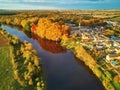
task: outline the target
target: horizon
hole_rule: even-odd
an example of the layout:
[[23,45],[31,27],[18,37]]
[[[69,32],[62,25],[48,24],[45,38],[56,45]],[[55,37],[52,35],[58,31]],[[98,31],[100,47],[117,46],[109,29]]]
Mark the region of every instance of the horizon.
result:
[[0,10],[120,10],[120,1],[118,0],[113,0],[115,1],[111,0],[72,0],[66,1],[68,0],[64,1],[66,0],[0,0]]
[[38,11],[36,10],[41,11],[72,11],[73,10],[78,11],[76,10],[81,11],[96,11],[94,10],[103,11],[110,11],[108,10],[113,11],[120,11],[120,9],[0,9],[0,11]]

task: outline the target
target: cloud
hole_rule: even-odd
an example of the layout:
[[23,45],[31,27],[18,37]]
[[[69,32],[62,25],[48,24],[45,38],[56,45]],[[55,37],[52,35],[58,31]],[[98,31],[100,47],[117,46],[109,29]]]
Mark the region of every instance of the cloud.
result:
[[21,0],[24,2],[47,2],[47,0]]
[[0,0],[0,2],[19,2],[19,0]]
[[105,0],[21,0],[24,2],[59,2],[63,1],[61,2],[66,1],[64,2],[68,1],[67,2],[71,1],[75,2],[73,1],[81,1],[79,2],[84,1],[107,1]]
[[112,0],[0,0],[0,2],[4,2],[8,3],[9,2],[14,2],[12,3],[16,2],[29,3],[44,3],[57,4],[71,4],[84,3],[99,3],[103,2],[101,3],[110,1]]
[[24,2],[49,2],[53,3],[56,2],[60,2],[62,0],[21,0]]
[[97,9],[101,8],[105,9],[106,8],[120,8],[119,3],[120,5],[120,0],[0,0],[0,9],[45,9],[49,10],[50,9],[92,9],[99,8]]
[[85,1],[107,1],[105,0],[21,0],[24,2],[67,2],[71,1],[69,2],[74,1],[72,2],[76,1],[80,1],[78,2]]
[[56,1],[60,4],[75,4],[88,3],[99,3],[107,1],[108,0],[68,0],[70,1],[66,0],[58,0]]
[[1,8],[0,9],[17,9],[15,10],[21,9],[22,10],[23,9],[28,10],[32,9],[30,10],[37,10],[35,9],[43,10],[41,9],[46,10],[47,10],[60,9],[58,7],[52,6],[36,5],[31,4],[27,3],[29,4],[25,3],[18,3],[20,2],[10,3],[12,2],[5,4],[7,3],[1,2],[3,3],[0,3]]

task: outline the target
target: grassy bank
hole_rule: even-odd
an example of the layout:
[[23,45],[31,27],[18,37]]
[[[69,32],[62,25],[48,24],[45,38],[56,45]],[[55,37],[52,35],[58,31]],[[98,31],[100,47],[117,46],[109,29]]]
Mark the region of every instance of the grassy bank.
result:
[[106,90],[120,90],[120,86],[119,88],[120,83],[113,79],[113,74],[112,74],[108,71],[103,68],[102,69],[102,65],[101,67],[94,58],[82,47],[83,46],[79,44],[79,43],[74,40],[76,39],[70,38],[65,38],[63,39],[62,40],[61,45],[67,48],[72,50],[76,56],[78,58],[84,62],[86,66],[87,66],[91,69],[89,70],[92,70],[93,74],[95,74],[102,83]]
[[17,84],[13,76],[13,71],[11,61],[10,61],[12,57],[11,56],[10,54],[11,50],[11,46],[3,46],[5,47],[0,47],[0,90],[18,90],[20,86]]

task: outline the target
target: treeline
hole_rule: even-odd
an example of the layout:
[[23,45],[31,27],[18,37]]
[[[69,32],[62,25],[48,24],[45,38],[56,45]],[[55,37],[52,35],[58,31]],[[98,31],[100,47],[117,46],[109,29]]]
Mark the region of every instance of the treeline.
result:
[[22,89],[29,90],[29,89],[32,90],[45,90],[45,82],[43,77],[43,73],[41,65],[40,59],[37,54],[36,50],[34,50],[32,44],[27,42],[28,41],[20,42],[20,41],[18,37],[14,36],[12,36],[9,34],[4,30],[0,29],[0,33],[6,37],[9,41],[12,47],[11,54],[12,59],[11,62],[13,66],[13,71],[14,79],[18,82]]
[[37,23],[38,19],[37,17],[29,18],[25,16],[19,16],[21,15],[17,16],[1,16],[0,21],[1,24],[6,24],[16,26],[21,27],[25,30],[23,31],[27,31],[30,32],[31,30],[31,23]]
[[71,28],[70,30],[70,27],[66,26],[65,23],[61,22],[63,21],[56,22],[55,20],[47,18],[30,17],[23,17],[19,15],[20,16],[14,17],[16,16],[6,16],[8,17],[2,16],[0,19],[0,23],[13,25],[15,26],[19,26],[25,29],[23,30],[26,31],[31,32],[37,35],[42,38],[44,38],[50,40],[56,41],[60,41],[61,37],[64,35],[69,36]]
[[100,66],[92,56],[78,43],[75,38],[66,38],[62,39],[61,45],[67,48],[72,50],[76,56],[78,58],[84,62],[86,66],[88,66],[92,71],[99,79],[102,83],[106,90],[118,90],[120,89],[119,86],[120,85],[119,81],[120,79],[118,75],[117,74],[117,73],[109,71],[110,70],[106,70]]
[[108,23],[104,22],[103,21],[103,20],[99,18],[97,19],[93,19],[85,20],[81,20],[80,25],[83,26],[88,26],[92,27],[99,26],[104,26]]
[[0,15],[14,15],[18,14],[18,12],[7,10],[0,10]]
[[[41,11],[37,10],[24,10],[16,11],[18,10],[13,11],[15,10],[10,11],[9,9],[9,11],[1,10],[0,13],[4,12],[7,13],[16,13],[13,15],[11,15],[11,20],[12,18],[12,17],[21,19],[25,19],[29,18],[29,19],[34,17],[43,18],[49,18],[54,19],[52,20],[59,22],[57,21],[62,21],[66,23],[72,23],[76,25],[77,27],[81,21],[82,20],[88,20],[95,19],[95,21],[99,19],[101,19],[100,21],[104,19],[102,19],[103,17],[101,16],[105,16],[109,18],[108,19],[112,16],[119,16],[120,11],[118,10],[66,10],[64,11],[60,10],[62,11],[52,10],[53,11],[49,10],[39,10]],[[95,16],[97,15],[97,13],[99,17],[93,17]],[[101,24],[104,25],[104,24],[105,23]],[[106,15],[104,14],[107,13]],[[9,17],[8,15],[7,17]],[[14,23],[14,20],[13,21]]]
[[51,19],[46,18],[43,18],[39,19],[38,23],[35,29],[34,25],[35,26],[33,23],[32,27],[33,25],[32,30],[32,32],[42,38],[55,41],[60,41],[62,36],[65,36],[63,35],[68,36],[69,36],[71,28],[70,30],[70,26],[69,28],[66,24],[65,26],[65,23],[61,22],[56,22]]
[[120,28],[118,27],[112,27],[114,28],[106,29],[106,30],[104,34],[104,35],[109,37],[114,35],[115,36],[119,37],[120,39]]

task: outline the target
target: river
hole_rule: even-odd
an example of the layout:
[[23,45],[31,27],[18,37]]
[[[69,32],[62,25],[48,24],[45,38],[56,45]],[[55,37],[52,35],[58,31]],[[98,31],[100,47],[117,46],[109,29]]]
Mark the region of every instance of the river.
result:
[[69,50],[67,50],[59,45],[60,44],[56,42],[46,41],[48,40],[43,40],[35,36],[34,36],[31,38],[29,38],[26,34],[21,31],[16,29],[16,28],[4,25],[1,25],[1,28],[5,29],[8,32],[13,35],[15,35],[20,38],[21,41],[23,41],[25,40],[33,44],[34,49],[36,49],[40,58],[41,58],[42,65],[45,77],[46,83],[46,90],[102,90],[104,89],[100,81],[96,79],[94,75],[93,75],[87,70],[85,66],[76,62],[76,59],[73,53]]

